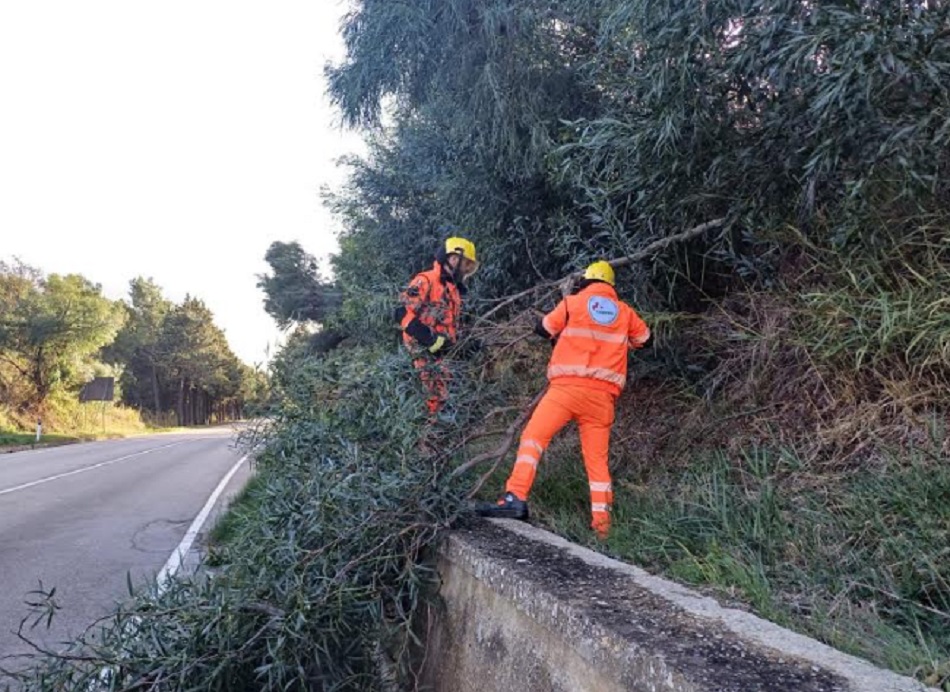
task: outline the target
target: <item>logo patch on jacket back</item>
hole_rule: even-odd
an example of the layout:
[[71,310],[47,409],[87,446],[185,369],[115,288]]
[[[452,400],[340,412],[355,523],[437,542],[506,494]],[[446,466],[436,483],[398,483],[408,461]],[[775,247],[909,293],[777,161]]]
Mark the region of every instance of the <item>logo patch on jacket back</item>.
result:
[[588,301],[588,312],[591,318],[597,323],[601,325],[609,325],[614,323],[618,317],[619,313],[619,307],[612,299],[601,296],[591,296]]

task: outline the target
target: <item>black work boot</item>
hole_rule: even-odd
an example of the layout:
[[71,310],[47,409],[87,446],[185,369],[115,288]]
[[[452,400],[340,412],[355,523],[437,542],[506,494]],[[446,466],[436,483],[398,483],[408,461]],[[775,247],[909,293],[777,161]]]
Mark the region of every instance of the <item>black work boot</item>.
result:
[[506,518],[524,520],[529,519],[529,512],[527,502],[518,498],[511,492],[507,492],[504,496],[495,503],[482,503],[476,508],[476,512],[481,516],[496,518]]

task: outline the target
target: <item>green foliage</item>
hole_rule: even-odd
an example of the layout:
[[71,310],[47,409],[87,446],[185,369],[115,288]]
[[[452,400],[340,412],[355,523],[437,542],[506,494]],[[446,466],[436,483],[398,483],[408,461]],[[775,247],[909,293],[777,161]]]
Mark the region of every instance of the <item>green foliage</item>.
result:
[[[422,554],[457,512],[461,488],[445,474],[448,463],[484,450],[497,409],[520,405],[541,374],[544,352],[525,339],[517,301],[478,327],[490,351],[473,364],[454,364],[449,425],[427,429],[416,375],[395,349],[391,312],[399,287],[429,263],[441,237],[455,231],[475,239],[483,264],[465,304],[471,312],[600,257],[617,258],[713,218],[727,219],[717,235],[697,238],[620,273],[620,291],[662,323],[648,370],[659,391],[686,391],[691,405],[641,418],[636,433],[650,464],[633,464],[636,445],[618,444],[616,527],[606,549],[685,580],[720,587],[766,614],[882,663],[939,684],[948,656],[947,473],[919,420],[945,420],[950,389],[946,298],[950,119],[950,5],[942,1],[673,0],[357,0],[344,26],[346,57],[327,72],[344,121],[367,132],[368,157],[350,160],[350,184],[327,200],[344,225],[331,286],[297,244],[275,244],[267,253],[274,273],[261,279],[270,313],[283,325],[318,320],[324,331],[296,330],[272,367],[270,427],[263,435],[260,476],[220,552],[221,571],[210,580],[184,583],[159,600],[144,597],[112,623],[91,662],[58,660],[33,680],[68,688],[106,663],[117,667],[119,687],[163,683],[208,689],[380,687],[380,646],[405,665],[408,628],[431,575]],[[159,361],[175,391],[232,391],[224,349],[202,304],[190,301],[169,309],[151,358],[147,338],[129,338],[145,363]],[[581,541],[588,537],[586,488],[580,469],[553,448],[533,499],[542,520]],[[10,282],[11,290],[32,291],[28,274]],[[885,443],[900,445],[902,459],[886,454]]]
[[[332,201],[346,226],[336,267],[344,297],[356,312],[379,290],[402,283],[409,268],[423,267],[443,224],[470,230],[485,255],[476,298],[512,294],[542,277],[555,278],[597,256],[624,256],[655,239],[715,218],[727,217],[729,225],[722,237],[696,241],[661,259],[653,274],[638,271],[624,280],[650,309],[689,308],[750,282],[772,283],[782,254],[773,231],[790,223],[839,242],[867,240],[866,222],[882,219],[895,228],[910,233],[923,212],[945,226],[949,190],[938,171],[947,165],[950,39],[944,30],[950,10],[945,3],[816,3],[797,0],[656,2],[605,0],[556,3],[503,0],[357,2],[345,25],[346,59],[328,70],[332,94],[349,123],[373,128],[368,159],[354,162],[350,187]],[[385,130],[378,123],[386,99],[393,104]]]
[[460,506],[460,486],[447,475],[451,468],[434,457],[419,458],[416,434],[424,399],[409,377],[409,362],[358,348],[344,357],[332,353],[320,362],[310,360],[278,384],[283,401],[264,428],[247,440],[257,446],[257,475],[220,551],[215,572],[179,581],[161,595],[143,591],[104,624],[101,631],[74,645],[81,658],[56,657],[17,677],[25,690],[85,690],[108,669],[110,689],[131,690],[146,684],[163,689],[244,690],[324,689],[379,689],[387,675],[406,675],[411,658],[413,618],[433,586],[434,573],[425,550],[454,518]]
[[166,317],[157,347],[160,362],[169,380],[177,386],[179,420],[180,424],[209,421],[211,411],[205,409],[196,415],[194,408],[189,411],[187,398],[193,398],[193,390],[213,400],[232,396],[238,392],[241,385],[241,365],[231,352],[223,332],[215,325],[210,310],[198,299],[187,297],[182,304],[174,307]]
[[219,554],[219,550],[225,554],[228,549],[228,545],[234,542],[237,535],[247,528],[247,524],[254,521],[255,517],[259,515],[259,506],[266,496],[265,479],[261,474],[255,474],[230,502],[227,510],[215,523],[210,533],[209,562],[212,566],[220,566],[222,559]]
[[[671,391],[688,390],[694,405],[683,408],[649,462],[659,468],[643,488],[620,484],[613,547],[623,556],[666,569],[679,578],[729,587],[764,613],[907,672],[936,671],[946,657],[946,575],[936,566],[947,537],[929,521],[945,521],[916,467],[894,462],[840,482],[837,475],[880,460],[886,442],[923,453],[921,418],[945,419],[950,369],[945,305],[950,191],[945,178],[950,130],[950,5],[943,2],[808,2],[801,0],[651,1],[361,0],[345,22],[346,58],[328,70],[332,95],[347,122],[367,131],[369,155],[351,162],[350,186],[328,200],[345,225],[334,267],[343,298],[338,326],[370,343],[387,344],[386,306],[411,273],[425,267],[446,226],[462,229],[477,242],[484,263],[466,304],[473,311],[601,256],[616,258],[716,217],[727,219],[720,233],[688,242],[620,275],[620,289],[646,312],[665,317],[649,372]],[[524,319],[479,327],[494,351],[482,377],[505,384],[500,399],[525,390],[537,349],[517,349]],[[571,536],[588,536],[583,478],[565,473],[537,487],[540,515]],[[787,439],[796,451],[779,457],[755,442]],[[465,406],[485,411],[481,389],[463,389]],[[947,493],[940,465],[927,463],[933,486]],[[897,484],[900,507],[888,501],[884,484]],[[864,529],[867,547],[854,547],[851,535]],[[899,569],[899,552],[918,556]],[[494,319],[517,316],[518,302]],[[860,527],[850,516],[861,506]]]
[[802,294],[801,299],[808,315],[808,333],[818,335],[808,347],[822,360],[853,368],[888,369],[898,364],[918,377],[941,377],[945,386],[950,386],[945,374],[950,373],[950,322],[945,309],[950,283],[946,269],[950,264],[950,242],[946,226],[935,224],[933,219],[920,218],[913,231],[871,226],[866,234],[869,242],[847,244],[832,251],[810,248],[818,257],[821,265],[836,273],[833,279]]
[[334,285],[322,280],[315,259],[304,251],[298,242],[275,242],[266,250],[265,259],[272,268],[273,274],[259,276],[258,286],[265,294],[264,305],[267,312],[276,320],[279,327],[285,329],[294,324],[309,322],[323,323],[339,305],[339,295]]
[[[45,277],[40,271],[19,263],[0,263],[0,400],[19,423],[41,414],[46,422],[64,432],[90,434],[83,410],[74,403],[79,387],[94,376],[115,377],[119,385],[117,390],[125,403],[159,418],[174,407],[180,425],[241,417],[244,402],[266,398],[266,375],[243,364],[234,356],[209,310],[199,301],[189,298],[179,307],[164,298],[161,289],[153,281],[137,277],[131,283],[129,304],[105,299],[99,286],[78,275]],[[145,429],[138,415],[115,409],[106,428],[114,434]]]
[[[35,434],[5,431],[0,428],[0,450],[4,447],[32,447],[37,445]],[[44,435],[39,445],[50,446],[65,444],[76,441],[76,438],[63,435]]]
[[6,295],[2,302],[4,308],[0,316],[0,349],[6,362],[31,384],[36,403],[42,406],[56,387],[71,387],[81,382],[91,369],[93,359],[100,349],[113,340],[124,319],[122,308],[102,295],[101,288],[78,275],[53,275],[31,281],[23,278],[22,269],[11,272],[4,264],[0,269],[7,277],[2,286]]
[[126,309],[128,320],[114,342],[103,353],[104,359],[123,364],[121,381],[124,402],[158,416],[173,408],[180,426],[240,417],[245,402],[253,402],[266,396],[266,379],[263,374],[241,363],[230,349],[223,331],[215,324],[213,315],[200,300],[188,296],[179,306],[165,299],[160,288],[152,280],[139,277],[130,282],[130,299]]
[[104,360],[125,364],[120,380],[124,400],[134,406],[147,408],[156,413],[163,411],[161,384],[159,375],[160,357],[158,347],[165,319],[172,308],[172,303],[163,297],[161,288],[150,279],[138,277],[130,282],[129,302],[126,307],[127,318],[126,323],[113,342],[104,352]]

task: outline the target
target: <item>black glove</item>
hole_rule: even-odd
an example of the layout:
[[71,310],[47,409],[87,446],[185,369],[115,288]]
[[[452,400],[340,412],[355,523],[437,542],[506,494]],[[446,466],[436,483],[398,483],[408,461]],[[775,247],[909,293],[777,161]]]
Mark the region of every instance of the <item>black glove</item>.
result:
[[414,318],[405,326],[405,332],[413,339],[425,348],[431,347],[436,341],[436,334],[427,326],[421,322],[418,318]]
[[542,320],[538,320],[535,325],[534,332],[538,335],[550,341],[552,345],[556,344],[557,340],[556,336],[550,334],[545,328],[543,324]]
[[413,339],[431,354],[439,356],[444,355],[447,350],[454,345],[454,342],[445,335],[435,333],[433,330],[415,318],[405,327],[405,332]]

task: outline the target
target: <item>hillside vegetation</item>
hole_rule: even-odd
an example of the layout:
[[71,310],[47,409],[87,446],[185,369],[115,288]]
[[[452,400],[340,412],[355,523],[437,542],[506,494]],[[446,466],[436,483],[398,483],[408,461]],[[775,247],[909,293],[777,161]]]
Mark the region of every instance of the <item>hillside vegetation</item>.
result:
[[[532,320],[559,297],[558,280],[594,259],[636,257],[619,268],[618,290],[654,328],[653,347],[636,355],[613,435],[612,465],[618,490],[612,538],[598,549],[694,584],[875,662],[950,690],[950,465],[947,460],[950,389],[950,186],[950,6],[942,0],[563,0],[360,0],[345,22],[346,57],[327,71],[332,93],[346,123],[365,132],[369,154],[350,161],[349,185],[326,199],[345,226],[328,280],[295,244],[277,244],[268,255],[275,274],[261,285],[277,318],[300,327],[273,364],[274,416],[253,440],[261,454],[258,474],[215,552],[216,577],[181,583],[161,597],[145,594],[108,624],[107,634],[84,659],[58,658],[32,674],[33,689],[78,689],[108,664],[115,689],[384,689],[413,685],[413,616],[433,587],[429,551],[442,531],[465,517],[468,496],[494,496],[511,462],[510,444],[543,381],[549,346],[531,335]],[[482,265],[467,299],[468,335],[484,344],[477,356],[453,361],[450,415],[427,429],[422,393],[390,319],[398,291],[431,257],[441,238],[456,231],[476,241]],[[580,542],[589,542],[587,493],[575,434],[567,433],[548,450],[532,500],[539,522]]]

